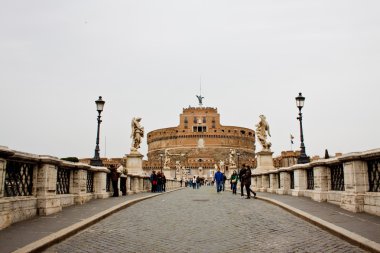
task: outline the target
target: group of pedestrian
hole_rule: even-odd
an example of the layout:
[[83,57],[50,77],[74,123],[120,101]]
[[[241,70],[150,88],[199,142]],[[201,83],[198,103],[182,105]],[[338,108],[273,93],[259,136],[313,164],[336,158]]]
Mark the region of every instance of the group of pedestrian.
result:
[[150,177],[151,187],[151,192],[165,192],[166,190],[166,179],[165,174],[159,171],[157,173],[154,171],[152,171],[152,173]]
[[199,189],[201,186],[201,180],[199,176],[195,177],[195,175],[192,180],[191,178],[191,185],[193,188],[194,189]]
[[[240,182],[241,196],[244,197],[244,188],[246,189],[246,193],[247,195],[246,199],[250,199],[251,197],[251,192],[256,198],[256,193],[250,188],[251,182],[251,168],[243,164],[242,168],[239,172],[239,175],[234,169],[233,174],[232,173],[230,180],[232,193],[236,195],[237,193],[237,185],[239,180]],[[217,171],[214,176],[214,180],[216,184],[217,192],[218,193],[222,191],[224,191],[225,185],[226,177],[220,170],[219,166],[218,165],[217,170]]]

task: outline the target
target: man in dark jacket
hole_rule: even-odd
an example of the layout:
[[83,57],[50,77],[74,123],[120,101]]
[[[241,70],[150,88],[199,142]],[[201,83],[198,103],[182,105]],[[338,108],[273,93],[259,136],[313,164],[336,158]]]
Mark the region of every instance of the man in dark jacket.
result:
[[222,191],[226,190],[225,189],[225,183],[227,179],[226,175],[223,173],[222,172],[223,176],[222,187]]
[[151,184],[152,188],[151,186],[151,192],[157,192],[157,176],[155,171],[152,171],[152,173],[150,177]]
[[116,167],[112,165],[110,168],[111,178],[113,191],[114,193],[113,192],[113,197],[117,197],[119,196],[118,181],[120,175],[117,171]]
[[165,192],[166,192],[166,178],[164,174],[162,174],[162,191]]
[[254,198],[256,197],[256,193],[252,190],[250,189],[251,181],[251,168],[248,167],[246,170],[244,177],[244,184],[246,189],[247,195],[247,199],[250,199],[250,193],[252,192],[254,194]]
[[246,170],[246,165],[244,164],[243,163],[242,168],[239,173],[240,187],[241,193],[241,197],[245,196],[244,195],[244,185],[245,187],[244,180],[246,172],[247,168]]

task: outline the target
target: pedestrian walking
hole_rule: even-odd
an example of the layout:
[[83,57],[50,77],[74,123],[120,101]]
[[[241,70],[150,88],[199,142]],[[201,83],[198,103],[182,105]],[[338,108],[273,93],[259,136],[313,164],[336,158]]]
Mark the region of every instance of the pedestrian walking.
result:
[[232,175],[231,176],[230,182],[231,182],[232,193],[236,195],[237,193],[236,194],[237,189],[238,175],[236,171],[237,170],[234,170]]
[[218,193],[222,190],[223,178],[223,173],[220,172],[220,169],[218,165],[217,170],[217,171],[214,176],[214,180],[216,184],[217,192]]
[[227,179],[226,175],[223,173],[222,172],[223,176],[222,187],[222,191],[226,190],[225,189],[225,183]]
[[163,173],[159,172],[157,174],[157,192],[162,192],[162,186],[163,188],[162,183],[162,174]]
[[247,169],[245,163],[244,165],[243,163],[242,168],[239,173],[240,187],[241,193],[241,197],[245,196],[244,195],[244,190],[245,184],[244,186],[243,178],[245,175]]
[[118,197],[119,195],[118,180],[120,175],[117,170],[115,166],[111,165],[110,169],[111,173],[111,177],[113,192],[113,197]]
[[151,192],[157,192],[157,176],[155,171],[153,169],[151,176],[150,175],[151,187]]
[[250,193],[252,192],[254,194],[254,198],[256,198],[256,193],[252,190],[250,189],[251,181],[251,168],[248,167],[245,174],[244,179],[244,184],[246,189],[247,195],[246,199],[250,199]]
[[166,189],[166,178],[164,174],[162,174],[162,189],[165,193]]
[[192,180],[192,186],[194,190],[196,187],[196,177],[194,176]]

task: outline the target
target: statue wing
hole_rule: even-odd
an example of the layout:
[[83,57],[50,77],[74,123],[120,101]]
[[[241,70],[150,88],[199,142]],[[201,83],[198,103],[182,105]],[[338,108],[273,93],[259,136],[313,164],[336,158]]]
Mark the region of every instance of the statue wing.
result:
[[131,134],[131,138],[133,138],[134,134],[134,127],[135,129],[134,124],[135,118],[133,118],[131,122],[131,130],[132,128]]

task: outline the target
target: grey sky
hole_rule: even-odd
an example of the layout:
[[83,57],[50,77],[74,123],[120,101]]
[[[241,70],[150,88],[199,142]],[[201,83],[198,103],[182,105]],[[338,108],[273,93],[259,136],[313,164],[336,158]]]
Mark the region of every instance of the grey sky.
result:
[[[304,130],[307,155],[323,155],[326,147],[330,153],[360,151],[380,147],[380,98],[380,1],[350,0],[332,1],[283,0],[273,1],[225,1],[219,0],[127,1],[71,0],[60,1],[0,0],[0,111],[1,115],[0,144],[20,151],[58,156],[92,157],[95,149],[96,119],[95,101],[100,94],[106,100],[101,128],[101,156],[105,151],[105,135],[107,140],[107,157],[121,157],[130,150],[130,122],[133,116],[140,116],[147,132],[160,128],[178,126],[182,107],[196,106],[200,79],[202,74],[202,93],[205,97],[204,105],[218,108],[223,124],[254,128],[261,114],[265,114],[271,127],[273,150],[277,156],[282,150],[290,150],[290,132],[295,136],[295,148],[299,148],[299,124],[296,119],[298,111],[294,99],[301,91],[306,98],[304,112]],[[141,152],[147,154],[146,137]]]

